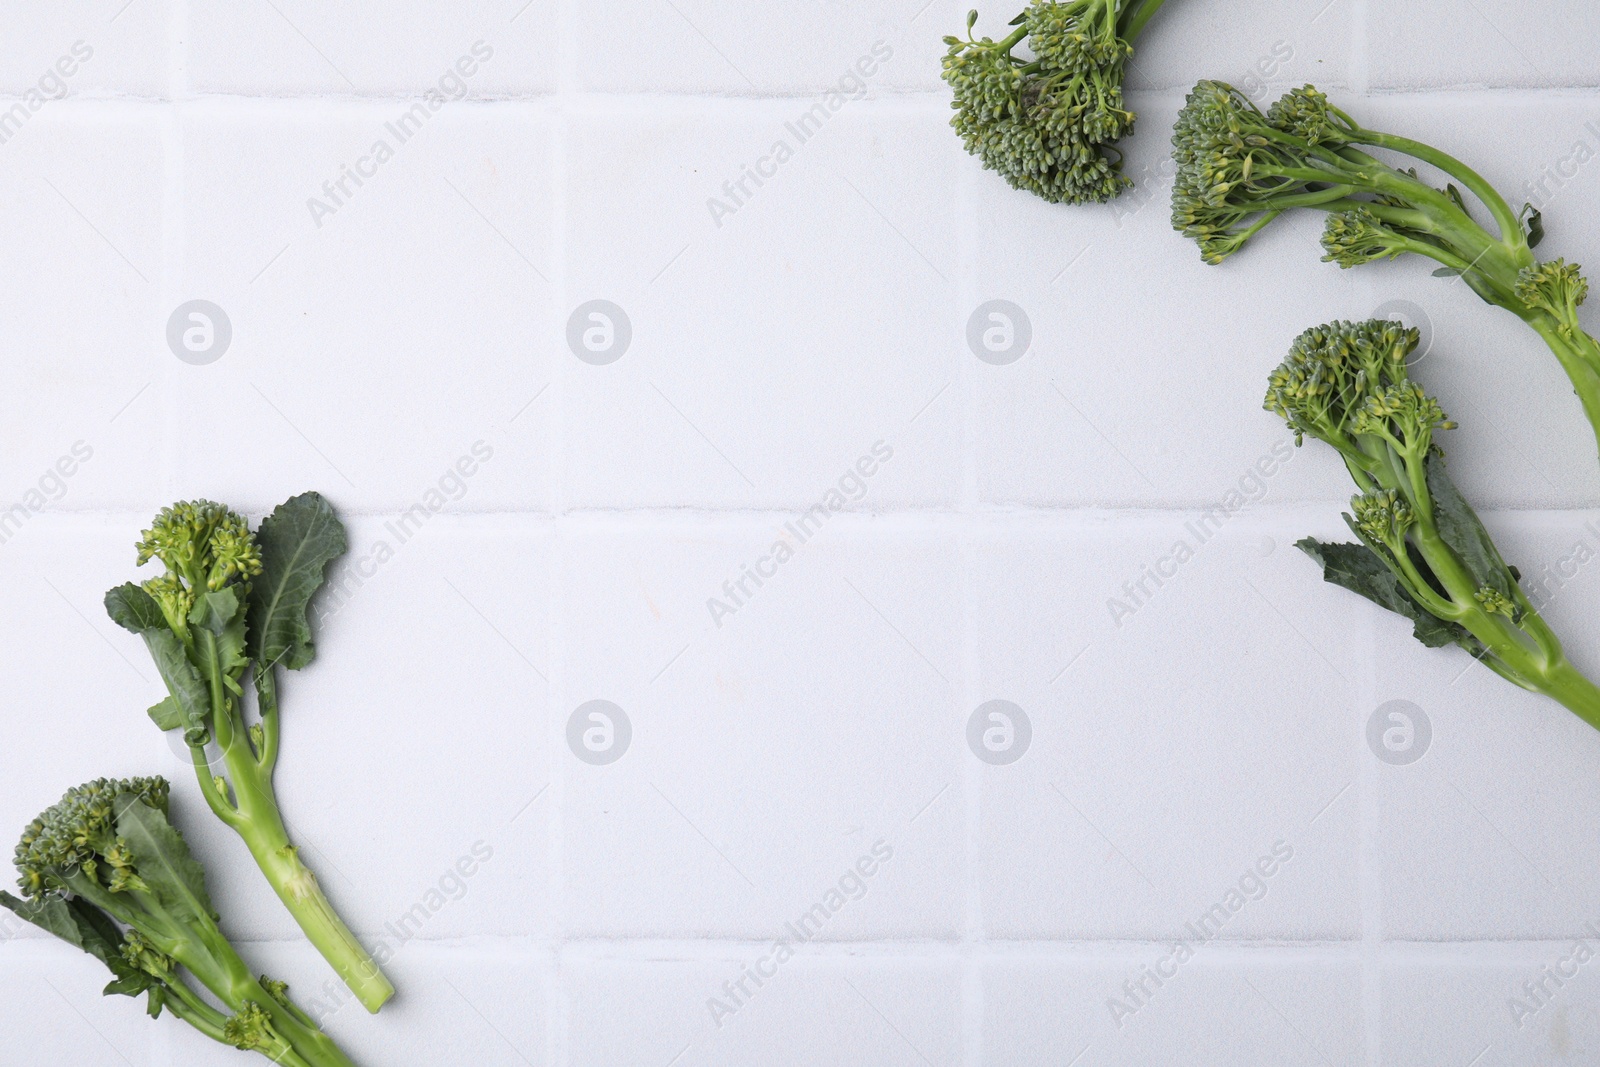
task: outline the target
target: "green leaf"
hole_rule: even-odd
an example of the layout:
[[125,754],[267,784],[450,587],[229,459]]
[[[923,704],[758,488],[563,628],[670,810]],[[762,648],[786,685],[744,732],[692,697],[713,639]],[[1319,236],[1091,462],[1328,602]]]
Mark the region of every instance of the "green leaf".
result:
[[120,949],[123,938],[120,930],[112,919],[99,909],[80,898],[69,899],[58,893],[48,893],[40,897],[25,900],[0,890],[0,904],[21,918],[111,965],[112,959],[123,964]]
[[215,913],[205,886],[203,869],[193,856],[180,832],[174,828],[163,813],[140,800],[134,794],[124,793],[115,798],[117,836],[126,843],[132,854],[135,869],[162,908],[182,923],[204,929],[213,924]]
[[1544,238],[1546,232],[1543,224],[1541,211],[1533,207],[1531,203],[1526,203],[1523,209],[1523,219],[1526,229],[1528,247],[1532,249],[1537,248]]
[[1445,473],[1444,464],[1434,457],[1428,461],[1426,479],[1429,492],[1433,499],[1435,523],[1441,536],[1462,560],[1479,587],[1489,586],[1508,598],[1513,596],[1514,580],[1486,529]]
[[[157,999],[156,995],[153,991],[159,989],[159,983],[149,975],[137,970],[131,970],[106,985],[102,991],[104,996],[119,995],[135,997],[144,992],[152,991],[150,1003],[153,1010]],[[158,1009],[151,1011],[152,1017],[158,1016]]]
[[105,988],[104,994],[135,996],[156,984],[154,980],[129,964],[122,956],[121,947],[124,939],[121,929],[109,915],[81,898],[68,898],[58,893],[50,893],[38,898],[23,900],[0,890],[0,905],[27,921],[71,944],[105,963],[115,977]]
[[148,710],[151,717],[163,731],[181,727],[188,731],[207,731],[211,709],[209,689],[201,675],[190,660],[182,640],[170,630],[158,605],[143,589],[131,582],[109,590],[105,598],[106,612],[118,625],[141,636],[169,692],[169,697]]
[[175,697],[169,696],[148,709],[148,713],[153,722],[163,731],[187,727],[187,720],[182,706]]
[[223,675],[223,683],[235,693],[240,692],[236,680],[248,663],[246,652],[246,612],[234,585],[219,590],[208,592],[198,597],[189,615],[189,623],[195,630],[208,632],[216,637],[218,661]]
[[1450,278],[1460,277],[1463,273],[1460,269],[1449,267],[1440,267],[1431,272],[1433,277]]
[[159,605],[145,590],[133,583],[125,583],[108,591],[105,596],[104,603],[108,614],[115,623],[133,633],[141,635],[152,629],[167,627]]
[[1463,643],[1463,639],[1472,640],[1471,635],[1458,625],[1440,620],[1427,611],[1403,588],[1386,563],[1365,544],[1323,543],[1311,538],[1305,538],[1295,544],[1323,568],[1324,580],[1358,594],[1386,609],[1411,620],[1416,638],[1429,648]]
[[319,493],[307,492],[280,504],[262,523],[257,535],[264,572],[252,580],[249,610],[249,650],[259,674],[278,663],[298,671],[312,661],[315,655],[308,612],[311,600],[325,580],[327,565],[345,552],[348,545],[346,531],[329,504]]

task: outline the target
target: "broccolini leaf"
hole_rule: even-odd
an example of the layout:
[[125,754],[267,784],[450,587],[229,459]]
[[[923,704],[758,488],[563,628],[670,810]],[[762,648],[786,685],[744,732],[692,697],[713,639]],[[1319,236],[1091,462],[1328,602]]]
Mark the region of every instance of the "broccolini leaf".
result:
[[[0,904],[18,916],[102,961],[115,976],[103,991],[103,995],[124,995],[132,997],[159,988],[159,984],[150,976],[130,965],[122,955],[123,934],[115,922],[99,908],[80,898],[69,898],[57,893],[49,893],[34,899],[21,899],[0,890]],[[152,991],[152,1014],[155,1014],[154,1000],[156,993]]]
[[219,665],[225,684],[234,689],[233,677],[247,665],[248,661],[245,651],[245,611],[234,586],[226,586],[219,590],[207,592],[198,597],[189,616],[190,626],[208,631],[216,636]]
[[1434,648],[1470,639],[1470,634],[1457,625],[1439,619],[1427,611],[1404,590],[1386,563],[1364,544],[1324,543],[1305,537],[1295,545],[1323,567],[1325,581],[1340,586],[1412,621],[1414,625],[1414,636],[1427,647]]
[[148,709],[147,713],[160,730],[165,731],[188,727],[182,705],[171,695]]
[[1529,203],[1524,205],[1523,216],[1529,250],[1537,248],[1544,238],[1546,232],[1542,220],[1542,213]]
[[252,581],[249,611],[249,649],[259,674],[280,663],[297,671],[311,662],[315,655],[308,613],[310,601],[324,582],[327,565],[346,551],[348,543],[346,531],[329,504],[319,493],[307,492],[280,504],[261,524],[257,534],[264,572]]
[[165,814],[129,793],[117,796],[116,833],[131,851],[138,876],[165,911],[187,926],[204,927],[216,917],[204,883],[204,870],[193,856],[180,832],[169,822]]
[[80,898],[68,899],[59,893],[48,893],[33,899],[21,899],[7,892],[0,891],[0,905],[26,921],[54,935],[103,961],[114,971],[120,973],[128,969],[120,954],[122,935],[115,923],[99,909]]
[[1427,484],[1434,503],[1435,521],[1441,536],[1460,557],[1480,587],[1488,586],[1509,599],[1513,594],[1514,581],[1490,536],[1473,510],[1446,475],[1443,463],[1434,457],[1427,462]]
[[118,625],[135,634],[141,635],[149,630],[166,627],[165,619],[154,599],[143,589],[133,583],[125,583],[108,591],[103,599],[108,616]]
[[161,730],[181,728],[198,734],[207,730],[211,707],[209,690],[200,674],[189,660],[181,639],[172,632],[155,600],[143,589],[131,582],[109,590],[105,598],[106,611],[113,621],[143,638],[169,692],[169,697],[149,709],[150,717]]

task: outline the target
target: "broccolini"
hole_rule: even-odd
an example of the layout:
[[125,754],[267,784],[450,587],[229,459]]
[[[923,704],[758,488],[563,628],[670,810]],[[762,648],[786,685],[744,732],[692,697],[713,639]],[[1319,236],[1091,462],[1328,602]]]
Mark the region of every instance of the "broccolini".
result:
[[1454,428],[1437,402],[1408,377],[1407,358],[1418,344],[1418,332],[1388,321],[1335,322],[1308,330],[1295,341],[1287,358],[1270,376],[1264,407],[1284,418],[1300,442],[1307,434],[1337,449],[1359,490],[1345,519],[1361,543],[1326,544],[1307,537],[1296,545],[1321,564],[1326,581],[1345,587],[1412,621],[1416,637],[1429,647],[1457,644],[1499,675],[1526,689],[1549,696],[1600,729],[1600,690],[1566,659],[1559,640],[1521,589],[1517,569],[1506,564],[1484,527],[1447,476],[1435,433]]
[[[325,579],[325,567],[347,549],[346,532],[324,498],[308,492],[281,504],[253,534],[244,518],[220,504],[207,501],[182,502],[161,511],[138,545],[138,564],[160,559],[167,572],[140,585],[128,583],[108,591],[105,607],[113,620],[145,640],[169,695],[148,711],[161,730],[182,730],[204,797],[214,813],[242,838],[271,885],[311,941],[370,1012],[376,1012],[395,992],[380,968],[338,916],[290,839],[272,787],[281,729],[276,670],[279,664],[302,669],[315,656],[307,613],[310,600]],[[242,681],[248,670],[257,698],[259,722],[246,723]],[[219,750],[223,773],[214,775],[208,761],[208,745]]]
[[[1207,263],[1221,263],[1285,211],[1308,207],[1329,213],[1322,239],[1325,260],[1347,267],[1415,252],[1442,264],[1434,273],[1459,278],[1488,302],[1511,311],[1535,329],[1559,360],[1600,440],[1600,344],[1582,329],[1577,311],[1587,295],[1587,284],[1576,264],[1536,261],[1532,251],[1544,235],[1540,214],[1529,205],[1516,212],[1486,180],[1458,159],[1414,140],[1363,128],[1311,85],[1285,94],[1265,114],[1233,86],[1206,80],[1195,87],[1179,117],[1173,139],[1177,171],[1173,195],[1173,226],[1197,242]],[[1453,180],[1443,190],[1430,187],[1412,168],[1398,169],[1365,152],[1369,147],[1394,152],[1435,168]],[[1478,200],[1492,219],[1493,231],[1475,220],[1456,181]]]
[[[999,41],[971,38],[978,11],[968,12],[966,40],[947,35],[942,77],[954,91],[952,124],[968,150],[1015,188],[1030,191],[1052,203],[1108,202],[1132,183],[1122,172],[1122,157],[1115,142],[1132,132],[1135,115],[1125,107],[1122,86],[1131,44],[1166,0],[1036,0],[1009,24],[1018,28]],[[1034,58],[1014,54],[1025,41]]]
[[[286,984],[253,973],[223,934],[205,886],[203,870],[169,819],[169,784],[160,777],[93,781],[72,789],[28,826],[14,852],[24,898],[0,891],[0,906],[102,960],[114,975],[104,994],[146,995],[149,1015],[157,1018],[164,1009],[217,1042],[259,1052],[288,1067],[353,1067],[351,1060],[288,998]],[[191,975],[227,1009],[226,1013],[203,998],[186,977]]]

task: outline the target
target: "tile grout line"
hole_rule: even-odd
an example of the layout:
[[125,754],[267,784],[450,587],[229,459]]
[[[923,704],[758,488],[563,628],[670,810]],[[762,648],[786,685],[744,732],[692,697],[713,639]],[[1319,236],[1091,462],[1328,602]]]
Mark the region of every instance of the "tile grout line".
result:
[[[572,769],[565,743],[563,700],[568,693],[566,604],[566,538],[558,526],[551,541],[556,564],[552,579],[549,670],[548,729],[552,791],[549,806],[551,934],[556,946],[550,961],[546,1056],[551,1064],[563,1067],[571,1062],[567,929],[566,831],[568,824],[568,771]],[[555,0],[558,29],[558,64],[550,167],[552,255],[549,266],[553,285],[551,338],[559,337],[569,299],[569,247],[570,221],[568,209],[571,129],[569,102],[574,90],[578,57],[573,40],[574,0]],[[573,369],[563,355],[559,341],[553,341],[549,439],[552,498],[557,515],[566,512],[568,496],[567,422]]]
[[[979,871],[978,847],[982,837],[982,777],[976,759],[960,752],[963,819],[963,949],[960,975],[962,1062],[967,1067],[981,1067],[984,1061],[985,963],[983,946],[986,936]],[[978,563],[976,539],[964,534],[959,539],[958,557],[961,561],[962,599],[962,683],[950,729],[963,733],[965,713],[982,701],[978,689],[981,684],[978,637],[975,626],[977,598],[974,570]],[[959,308],[977,306],[975,263],[979,237],[976,207],[978,170],[969,166],[961,171],[958,193],[962,223],[959,234],[960,266],[950,337],[962,337]],[[957,507],[965,527],[978,504],[975,443],[977,416],[973,388],[975,359],[952,343],[961,405],[962,465]]]

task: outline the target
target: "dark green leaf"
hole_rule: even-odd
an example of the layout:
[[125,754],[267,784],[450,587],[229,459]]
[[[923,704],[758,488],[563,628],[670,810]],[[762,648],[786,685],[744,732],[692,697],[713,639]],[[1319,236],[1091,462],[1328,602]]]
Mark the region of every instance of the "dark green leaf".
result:
[[116,977],[104,990],[106,995],[118,994],[136,996],[151,986],[154,981],[126,962],[121,955],[122,931],[113,919],[97,907],[80,898],[67,898],[57,893],[50,893],[38,898],[23,900],[0,890],[0,905],[27,921],[73,945],[105,963]]
[[116,827],[118,835],[132,852],[135,868],[162,908],[181,922],[203,929],[213,923],[214,911],[205,887],[203,869],[194,858],[180,832],[172,826],[164,814],[130,794],[120,794],[115,801],[117,812]]
[[1471,636],[1458,625],[1440,620],[1424,609],[1400,584],[1386,563],[1364,544],[1324,543],[1306,537],[1295,545],[1323,567],[1325,581],[1340,586],[1412,621],[1416,638],[1429,648],[1462,643],[1462,638]]
[[190,661],[181,640],[163,625],[163,628],[148,630],[142,636],[159,672],[168,688],[171,700],[175,701],[181,714],[181,724],[191,730],[206,730],[211,709],[209,689],[198,671]]
[[151,596],[137,585],[126,583],[109,591],[104,599],[107,613],[118,625],[142,637],[169,692],[168,698],[149,709],[150,716],[162,730],[181,727],[195,731],[206,731],[211,709],[209,689],[198,671],[190,661],[181,639],[171,631],[159,607]]
[[1542,213],[1530,204],[1524,205],[1523,214],[1527,237],[1527,242],[1530,249],[1537,248],[1544,238],[1545,234],[1545,229],[1542,222]]
[[166,621],[157,603],[144,589],[133,583],[125,583],[108,591],[103,599],[109,617],[120,626],[136,634],[143,634],[149,630],[166,627]]
[[112,959],[122,962],[120,951],[122,935],[115,922],[97,908],[78,898],[68,899],[57,893],[48,893],[38,898],[22,899],[0,890],[0,905],[29,922],[109,964]]
[[1457,268],[1447,267],[1441,267],[1432,271],[1432,276],[1444,278],[1453,278],[1461,276],[1463,272]]
[[325,580],[327,565],[347,550],[347,533],[329,504],[320,494],[309,492],[287,500],[262,522],[257,536],[263,563],[263,573],[252,580],[249,610],[249,650],[259,673],[279,663],[293,670],[309,665],[315,655],[308,612],[311,600]]
[[231,680],[237,678],[249,661],[245,653],[246,633],[245,609],[234,586],[229,586],[220,590],[203,593],[196,601],[189,615],[190,624],[196,630],[208,632],[216,637],[218,662],[228,687],[237,691],[237,684]]
[[1025,22],[1029,14],[1026,11],[1019,14],[1007,23],[1010,26],[1017,26]]
[[1513,594],[1514,580],[1486,529],[1445,473],[1443,462],[1434,457],[1427,462],[1427,485],[1433,499],[1435,523],[1441,536],[1461,559],[1480,588],[1487,586],[1510,598]]
[[[154,990],[159,990],[159,982],[143,972],[130,969],[127,973],[113,980],[101,991],[105,996],[120,995],[135,997],[144,992],[151,991],[152,995],[150,1003],[153,1009],[157,998]],[[158,1015],[158,1010],[151,1010],[152,1017]]]

